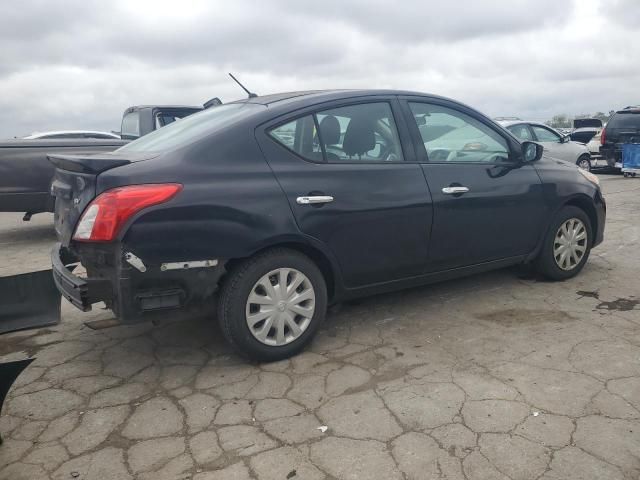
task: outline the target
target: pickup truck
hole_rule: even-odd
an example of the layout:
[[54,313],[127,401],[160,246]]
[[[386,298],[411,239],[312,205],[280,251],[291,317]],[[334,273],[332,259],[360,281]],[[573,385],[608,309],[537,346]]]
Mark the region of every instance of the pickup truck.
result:
[[121,129],[121,139],[13,139],[0,142],[0,212],[25,212],[24,220],[29,220],[31,215],[42,212],[53,212],[55,198],[51,196],[50,187],[55,168],[47,159],[47,154],[87,154],[113,151],[129,142],[177,120],[197,112],[205,108],[200,106],[140,105],[127,108],[123,114]]

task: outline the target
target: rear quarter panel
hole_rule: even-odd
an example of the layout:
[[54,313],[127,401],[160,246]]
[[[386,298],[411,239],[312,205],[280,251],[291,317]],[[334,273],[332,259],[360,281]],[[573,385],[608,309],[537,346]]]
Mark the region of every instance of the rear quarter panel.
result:
[[137,162],[105,172],[98,177],[98,193],[107,189],[129,184],[176,182],[183,184],[183,190],[168,203],[149,208],[133,218],[120,234],[123,247],[132,251],[146,263],[156,264],[164,262],[193,260],[242,258],[270,245],[292,241],[305,242],[297,228],[285,197],[256,143],[252,131],[237,131],[230,135],[222,135],[161,156],[152,160]]

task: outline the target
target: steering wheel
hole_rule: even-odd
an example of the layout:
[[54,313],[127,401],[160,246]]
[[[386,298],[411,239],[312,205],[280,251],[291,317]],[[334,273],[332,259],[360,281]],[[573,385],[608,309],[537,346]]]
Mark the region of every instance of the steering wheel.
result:
[[486,161],[489,163],[497,163],[503,161],[504,161],[504,154],[500,153],[493,153],[488,157]]
[[452,152],[450,150],[442,148],[437,148],[427,152],[428,154],[429,160],[435,162],[439,162],[448,161],[450,156]]
[[454,150],[451,150],[448,155],[446,159],[446,162],[450,162],[455,160],[456,159],[458,155],[458,151]]

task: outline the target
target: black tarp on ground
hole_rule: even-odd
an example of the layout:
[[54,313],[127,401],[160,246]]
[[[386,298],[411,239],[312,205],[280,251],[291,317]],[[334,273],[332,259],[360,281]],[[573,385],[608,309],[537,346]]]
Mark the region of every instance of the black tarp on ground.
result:
[[[1,413],[4,401],[9,390],[14,382],[20,374],[34,359],[27,359],[23,360],[15,361],[0,364],[0,411]],[[2,432],[0,432],[0,444],[2,444]]]
[[54,283],[51,269],[5,277],[0,277],[0,334],[12,331],[45,326],[60,323],[60,313],[61,297]]

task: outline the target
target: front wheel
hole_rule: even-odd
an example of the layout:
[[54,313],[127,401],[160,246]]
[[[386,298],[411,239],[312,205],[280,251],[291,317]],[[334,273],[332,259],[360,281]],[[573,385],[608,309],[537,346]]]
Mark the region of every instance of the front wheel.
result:
[[592,244],[592,227],[589,218],[582,209],[572,206],[566,206],[556,215],[544,240],[544,244],[535,264],[537,270],[548,278],[555,280],[563,280],[571,278],[578,274],[584,266],[588,258]]
[[226,338],[241,354],[258,361],[275,361],[289,357],[299,352],[310,342],[326,315],[327,301],[326,283],[321,272],[312,260],[295,250],[276,248],[259,254],[232,268],[221,289],[218,316],[222,330]]
[[591,166],[590,157],[587,155],[583,155],[577,159],[576,165],[580,168],[587,171],[591,171]]

